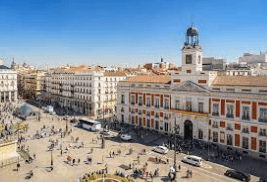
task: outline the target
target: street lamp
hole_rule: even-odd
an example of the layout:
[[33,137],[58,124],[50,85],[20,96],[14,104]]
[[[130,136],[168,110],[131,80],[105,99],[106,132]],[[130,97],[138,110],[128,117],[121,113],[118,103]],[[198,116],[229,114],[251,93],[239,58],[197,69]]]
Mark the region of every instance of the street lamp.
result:
[[53,148],[51,148],[51,172],[53,169],[53,154],[52,151],[53,153]]
[[175,141],[175,145],[174,160],[174,168],[176,173],[177,171],[176,156],[177,145],[176,138],[177,132],[179,135],[180,129],[179,125],[177,125],[176,118],[175,116],[175,122],[174,131]]
[[209,136],[208,143],[208,160],[210,160],[210,154],[209,150],[210,144],[210,140],[212,140],[212,138],[213,137]]

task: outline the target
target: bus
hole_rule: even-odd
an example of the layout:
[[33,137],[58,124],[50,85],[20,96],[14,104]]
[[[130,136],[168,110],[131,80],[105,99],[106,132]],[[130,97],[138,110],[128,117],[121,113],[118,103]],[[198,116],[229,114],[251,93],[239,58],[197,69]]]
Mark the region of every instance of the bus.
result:
[[92,120],[83,118],[82,118],[78,120],[78,125],[85,129],[92,131],[99,131],[101,128],[101,123],[97,121]]

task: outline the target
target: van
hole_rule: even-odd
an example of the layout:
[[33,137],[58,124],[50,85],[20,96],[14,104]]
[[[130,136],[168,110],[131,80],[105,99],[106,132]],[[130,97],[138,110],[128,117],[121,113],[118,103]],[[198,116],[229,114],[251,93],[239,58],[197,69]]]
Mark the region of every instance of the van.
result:
[[182,162],[194,165],[200,167],[202,166],[202,158],[197,156],[190,155],[186,155],[188,156],[185,156],[183,160],[182,161]]

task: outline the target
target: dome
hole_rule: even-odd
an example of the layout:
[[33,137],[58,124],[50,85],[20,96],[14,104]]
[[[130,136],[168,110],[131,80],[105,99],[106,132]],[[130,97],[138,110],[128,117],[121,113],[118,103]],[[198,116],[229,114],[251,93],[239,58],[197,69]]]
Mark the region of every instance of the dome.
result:
[[190,27],[187,31],[187,36],[192,36],[190,37],[198,36],[198,32],[197,28],[196,28],[192,26],[193,27]]

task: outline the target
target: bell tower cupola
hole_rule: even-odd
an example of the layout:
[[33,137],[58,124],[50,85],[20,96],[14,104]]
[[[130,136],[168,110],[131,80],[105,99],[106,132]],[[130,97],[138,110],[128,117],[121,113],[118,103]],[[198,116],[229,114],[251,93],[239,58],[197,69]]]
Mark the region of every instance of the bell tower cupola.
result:
[[191,27],[187,29],[186,34],[186,40],[182,49],[182,70],[184,71],[191,72],[202,71],[202,47],[199,43],[199,33],[196,27],[192,25]]

